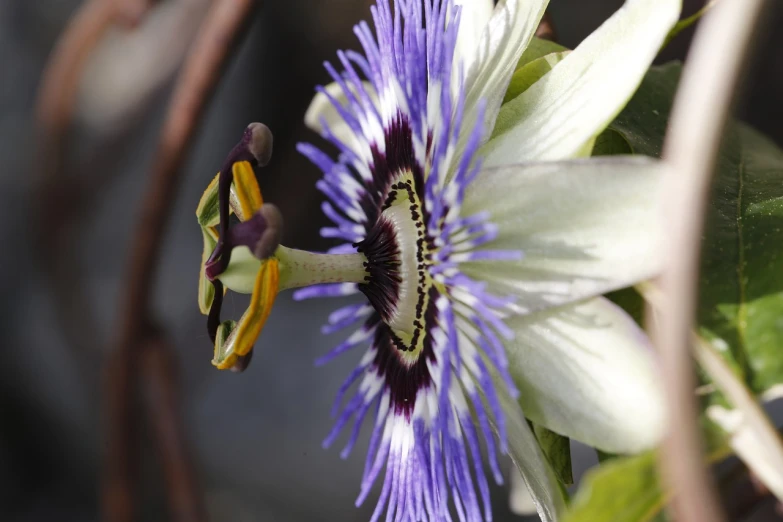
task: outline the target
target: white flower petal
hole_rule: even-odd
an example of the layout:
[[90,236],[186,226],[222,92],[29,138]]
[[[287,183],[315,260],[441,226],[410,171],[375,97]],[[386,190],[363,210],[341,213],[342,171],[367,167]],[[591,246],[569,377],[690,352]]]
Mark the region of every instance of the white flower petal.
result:
[[[328,126],[330,131],[339,139],[353,150],[363,156],[363,149],[361,143],[354,134],[350,127],[341,116],[325,94],[318,92],[313,98],[305,114],[305,124],[312,130],[320,134],[324,131],[324,121]],[[338,83],[332,82],[324,87],[328,94],[345,107],[349,104],[346,94]],[[363,85],[373,103],[378,107],[378,99],[372,84],[365,81]]]
[[627,0],[625,5],[584,41],[549,73],[514,100],[504,105],[498,116],[492,138],[484,147],[485,165],[501,165],[524,161],[561,159],[576,156],[614,118],[635,91],[669,31],[678,19],[681,6],[681,0]]
[[519,59],[536,30],[546,8],[549,0],[500,0],[482,34],[475,52],[475,56],[466,72],[464,87],[466,95],[465,129],[472,130],[478,114],[477,110],[481,99],[485,103],[484,122],[487,138],[494,124],[507,87]]
[[[323,122],[325,121],[336,134],[341,137],[345,135],[345,131],[350,133],[348,126],[344,121],[325,94],[318,92],[313,98],[305,114],[304,121],[308,128],[320,134],[324,129]],[[344,104],[346,100],[343,90],[335,81],[326,85],[325,88],[330,95]],[[337,128],[341,124],[344,128]]]
[[482,34],[494,10],[494,4],[493,0],[455,0],[455,4],[461,6],[461,12],[460,25],[458,33],[455,54],[455,58],[458,64],[461,59],[467,71],[474,60]]
[[599,297],[579,303],[553,309],[528,316],[514,316],[506,322],[515,334],[514,339],[506,342],[510,372],[520,391],[520,403],[527,418],[554,431],[608,452],[621,453],[637,452],[655,446],[664,433],[666,415],[654,355],[643,332],[623,310],[604,298]]
[[509,507],[512,513],[525,516],[535,514],[537,510],[530,491],[517,469],[512,469],[510,474],[509,497]]
[[500,377],[495,373],[493,377],[505,418],[509,454],[530,493],[542,522],[555,522],[563,517],[565,510],[565,501],[554,474],[540,447],[538,442],[516,401],[508,395],[505,384],[500,384]]
[[508,166],[483,170],[468,189],[462,211],[464,216],[488,211],[499,230],[497,239],[487,244],[486,249],[522,250],[522,258],[517,261],[479,261],[461,264],[459,269],[474,279],[487,282],[489,290],[499,295],[515,295],[521,312],[525,313],[605,293],[655,276],[661,264],[658,248],[659,230],[657,207],[661,167],[658,161],[643,157],[614,157]]

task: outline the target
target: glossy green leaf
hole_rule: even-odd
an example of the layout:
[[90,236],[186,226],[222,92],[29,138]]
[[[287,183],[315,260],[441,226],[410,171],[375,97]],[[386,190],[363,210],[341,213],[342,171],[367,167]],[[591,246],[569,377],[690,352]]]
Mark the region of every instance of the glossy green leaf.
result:
[[563,485],[569,485],[573,484],[573,477],[570,444],[570,439],[545,428],[537,424],[533,424],[533,431],[544,453],[557,477]]
[[[734,122],[729,126],[719,157],[706,224],[706,233],[702,254],[698,319],[700,332],[742,376],[753,391],[759,393],[783,382],[783,256],[783,152],[769,140],[744,124]],[[637,93],[610,127],[625,138],[634,153],[655,156],[660,155],[670,106],[681,70],[679,63],[651,68]]]

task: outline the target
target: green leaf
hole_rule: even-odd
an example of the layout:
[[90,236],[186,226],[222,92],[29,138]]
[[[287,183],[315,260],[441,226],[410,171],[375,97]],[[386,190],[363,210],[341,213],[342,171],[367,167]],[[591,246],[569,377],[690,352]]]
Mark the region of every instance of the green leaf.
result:
[[[698,317],[699,333],[715,347],[755,393],[760,393],[783,381],[783,255],[783,152],[768,139],[744,124],[734,122],[729,125],[718,161],[706,223],[706,232],[703,244]],[[681,71],[681,64],[670,64],[650,70],[635,96],[610,127],[622,135],[635,153],[660,156],[670,106]]]
[[[665,519],[663,510],[668,500],[668,494],[662,489],[658,474],[657,454],[654,450],[633,456],[614,456],[588,471],[582,480],[578,491],[572,500],[569,512],[562,522],[588,522],[601,521],[624,522],[648,522]],[[705,460],[710,463],[715,463],[728,456],[730,452],[725,435],[721,429],[705,418],[701,418],[708,453]]]
[[538,442],[557,477],[563,485],[573,485],[572,463],[571,459],[570,440],[569,438],[554,432],[538,424],[533,424],[533,430]]
[[615,522],[646,522],[652,520],[663,508],[665,500],[657,474],[655,453],[647,452],[636,456],[612,459],[586,473],[579,490],[573,499],[568,515],[564,518],[564,522],[588,522],[608,520]]
[[570,51],[559,52],[551,53],[535,59],[517,69],[513,75],[503,101],[504,104],[515,98],[526,90],[537,81],[554,68],[554,66],[565,58]]
[[597,137],[592,150],[592,156],[621,155],[634,153],[631,146],[621,133],[609,127]]
[[535,37],[534,36],[521,56],[516,67],[516,71],[533,61],[552,53],[559,53],[569,50],[565,47],[552,41]]
[[626,311],[640,326],[644,326],[644,309],[645,305],[643,297],[639,294],[635,288],[626,288],[606,294],[606,297]]

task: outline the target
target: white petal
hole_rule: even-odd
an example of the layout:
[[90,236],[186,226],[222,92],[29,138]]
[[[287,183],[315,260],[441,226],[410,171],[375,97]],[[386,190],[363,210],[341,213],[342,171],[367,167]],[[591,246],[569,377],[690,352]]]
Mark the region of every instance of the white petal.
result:
[[484,119],[485,130],[487,138],[494,124],[507,87],[519,59],[536,30],[546,8],[549,0],[500,0],[482,34],[469,68],[465,69],[466,75],[464,86],[466,95],[465,128],[467,133],[474,128],[479,101],[483,100],[485,104]]
[[485,165],[499,165],[525,161],[562,159],[576,156],[618,113],[635,91],[669,31],[679,17],[681,0],[627,0],[624,6],[583,42],[548,74],[514,100],[504,105],[498,116],[492,139],[484,146]]
[[493,377],[505,418],[509,454],[529,491],[542,522],[555,522],[563,517],[566,509],[563,495],[554,474],[518,404],[507,394],[505,386],[496,373]]
[[[346,143],[350,143],[353,138],[353,134],[348,125],[339,114],[325,94],[318,92],[313,98],[305,114],[304,121],[308,128],[320,134],[324,131],[324,127],[323,123],[326,122],[334,134]],[[345,105],[346,97],[340,85],[333,81],[325,86],[326,91],[333,97]]]
[[608,300],[599,297],[581,303],[560,307],[528,316],[514,316],[506,322],[515,332],[514,340],[506,342],[510,372],[520,391],[520,403],[527,418],[554,431],[608,452],[621,453],[637,452],[655,446],[665,431],[665,410],[655,358],[645,335],[627,314]]
[[475,58],[479,45],[480,40],[494,9],[494,4],[493,0],[455,0],[455,5],[461,6],[460,26],[457,37],[455,59],[458,64],[461,59],[466,71],[467,71]]
[[535,514],[537,510],[530,491],[524,481],[517,469],[512,469],[510,475],[510,482],[509,507],[512,513],[525,516]]
[[[305,124],[312,130],[320,134],[324,131],[324,122],[329,126],[329,130],[339,139],[353,150],[359,152],[360,157],[363,153],[361,143],[354,134],[350,127],[340,115],[325,94],[318,92],[313,98],[305,114]],[[325,85],[325,90],[337,101],[345,107],[349,104],[346,94],[338,83],[333,82]],[[378,99],[371,82],[362,82],[372,102],[378,107]]]
[[521,250],[523,257],[517,261],[481,261],[460,264],[460,269],[474,279],[487,282],[492,293],[517,296],[516,304],[524,313],[605,293],[653,277],[662,265],[658,250],[659,230],[657,205],[660,188],[660,163],[647,157],[613,157],[518,165],[486,169],[468,187],[462,213],[466,216],[489,210],[491,221],[499,227],[499,234],[496,240],[486,245],[487,249]]

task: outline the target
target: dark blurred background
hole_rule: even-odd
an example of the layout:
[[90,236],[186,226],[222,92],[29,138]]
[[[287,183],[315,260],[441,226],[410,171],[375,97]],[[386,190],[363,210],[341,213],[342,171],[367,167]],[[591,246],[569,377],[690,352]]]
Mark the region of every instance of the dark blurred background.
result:
[[[75,198],[75,214],[42,213],[38,189],[42,162],[35,140],[33,108],[44,64],[79,0],[0,0],[0,153],[3,169],[0,179],[0,335],[0,521],[98,521],[104,440],[105,362],[116,334],[118,308],[130,242],[175,71],[209,3],[205,0],[170,0],[157,7],[137,33],[112,31],[91,60],[83,80],[62,180],[78,190],[61,190],[61,198]],[[215,371],[210,364],[212,347],[195,301],[202,239],[193,215],[198,198],[249,121],[264,121],[275,134],[275,151],[271,164],[259,174],[265,199],[278,205],[286,219],[285,244],[302,248],[321,248],[319,196],[313,187],[320,174],[294,150],[295,142],[318,139],[302,124],[315,85],[329,80],[321,64],[341,48],[358,48],[350,27],[369,15],[369,0],[267,0],[254,14],[248,32],[221,81],[191,149],[166,233],[166,242],[155,285],[155,311],[176,350],[182,415],[189,451],[211,520],[253,521],[368,520],[374,501],[355,509],[367,437],[346,462],[339,458],[340,445],[325,452],[320,443],[331,427],[329,412],[334,393],[358,358],[358,351],[317,370],[312,361],[340,338],[323,338],[318,329],[335,303],[312,301],[294,304],[288,294],[281,294],[256,349],[253,365],[243,375]],[[783,11],[779,4],[770,17],[771,31],[757,55],[739,116],[783,145]],[[560,43],[573,48],[624,2],[620,0],[552,0],[550,10]],[[170,520],[159,467],[146,421],[140,418],[142,484],[138,505],[141,520]],[[659,61],[684,58],[692,31],[684,32],[664,51]],[[508,512],[506,489],[494,489],[496,520],[519,520]],[[231,296],[226,313],[239,317],[247,301]],[[71,264],[70,271],[51,277],[52,256]],[[595,459],[582,447],[575,456],[579,473]],[[686,0],[685,14],[696,12],[704,0]],[[766,510],[754,520],[767,520],[772,510]]]

